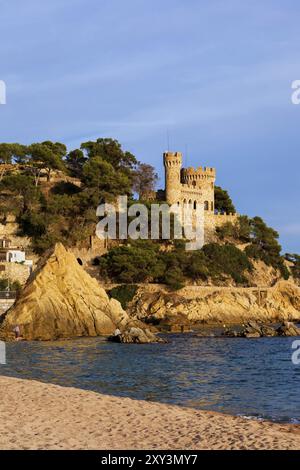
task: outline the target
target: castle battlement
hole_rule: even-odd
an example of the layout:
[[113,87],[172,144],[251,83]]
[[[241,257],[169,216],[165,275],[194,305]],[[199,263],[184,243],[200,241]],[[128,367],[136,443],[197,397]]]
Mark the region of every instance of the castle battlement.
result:
[[176,167],[181,168],[182,164],[182,153],[180,152],[173,152],[167,151],[166,153],[165,151],[163,155],[164,159],[164,166],[167,167],[178,166]]
[[215,211],[214,216],[217,217],[231,217],[236,218],[240,215],[239,214],[230,212],[231,213],[223,212],[219,212]]
[[214,181],[215,179],[216,173],[215,168],[201,167],[197,168],[199,169],[189,168],[183,168],[181,171],[181,182],[186,184],[190,184],[191,183],[205,180]]
[[216,173],[215,168],[209,167],[201,167],[201,166],[196,169],[192,167],[184,168],[181,170],[183,174],[190,175],[200,175],[204,174],[213,175],[215,176]]

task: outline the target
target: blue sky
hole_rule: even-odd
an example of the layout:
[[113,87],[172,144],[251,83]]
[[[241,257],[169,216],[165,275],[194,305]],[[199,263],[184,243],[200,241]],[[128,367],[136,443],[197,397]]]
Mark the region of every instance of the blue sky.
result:
[[300,78],[300,2],[296,0],[150,0],[0,0],[0,80],[5,80],[7,87],[7,104],[0,107],[0,141],[28,143],[48,139],[59,140],[74,148],[84,141],[102,136],[116,138],[141,160],[156,166],[162,176],[162,152],[166,149],[169,132],[170,149],[185,152],[185,163],[189,166],[216,166],[217,182],[229,191],[240,213],[261,216],[281,234],[280,240],[285,251],[300,252],[300,160],[300,107],[291,103],[291,82]]

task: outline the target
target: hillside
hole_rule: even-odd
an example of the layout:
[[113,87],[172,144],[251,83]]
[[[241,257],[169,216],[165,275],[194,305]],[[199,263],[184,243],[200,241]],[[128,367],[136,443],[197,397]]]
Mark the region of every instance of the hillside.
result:
[[[297,283],[300,277],[300,258],[292,254],[283,257],[278,240],[278,233],[267,225],[260,217],[251,218],[236,215],[233,219],[217,226],[208,243],[200,250],[188,252],[184,248],[184,240],[158,240],[114,240],[104,243],[95,237],[95,227],[99,219],[96,215],[96,208],[100,202],[114,202],[117,196],[126,194],[131,205],[137,190],[144,194],[151,192],[155,186],[157,176],[154,169],[149,165],[139,163],[130,152],[123,150],[119,142],[111,139],[98,139],[94,142],[83,142],[79,148],[68,153],[65,144],[46,141],[25,146],[20,144],[0,144],[0,206],[2,235],[6,235],[7,220],[14,218],[15,232],[7,234],[20,245],[24,245],[35,261],[57,243],[62,243],[73,251],[79,263],[94,277],[108,284],[160,283],[175,291],[187,285],[247,287],[257,286],[270,287],[280,280],[294,279]],[[214,206],[221,212],[236,211],[228,192],[216,185],[214,195]],[[150,201],[143,201],[149,208]]]

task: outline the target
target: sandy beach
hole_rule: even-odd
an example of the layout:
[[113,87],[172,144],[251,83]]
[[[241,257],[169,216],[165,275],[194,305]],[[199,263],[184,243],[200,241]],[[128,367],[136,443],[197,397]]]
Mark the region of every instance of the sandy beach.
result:
[[103,395],[92,392],[33,381],[10,378],[1,376],[0,381],[0,449],[97,449],[101,450],[136,449],[162,449],[166,450],[191,449],[300,449],[300,426],[276,424],[251,420],[210,412],[162,404]]

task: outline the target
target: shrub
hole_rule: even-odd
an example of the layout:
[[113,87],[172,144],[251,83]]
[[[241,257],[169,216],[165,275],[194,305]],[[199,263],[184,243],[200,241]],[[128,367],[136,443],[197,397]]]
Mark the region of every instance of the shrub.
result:
[[281,255],[281,247],[277,240],[279,236],[277,232],[266,224],[260,217],[254,217],[251,222],[251,244],[247,247],[245,251],[249,258],[260,259],[270,266],[272,266],[280,271],[285,280],[289,278],[289,272],[284,263],[284,259]]
[[121,283],[138,283],[152,281],[163,275],[164,267],[161,261],[159,253],[159,246],[149,241],[138,241],[126,246],[121,246],[113,249],[99,259],[100,270],[101,274]]
[[11,291],[14,291],[19,292],[21,289],[22,288],[20,282],[16,280],[17,281],[8,280],[10,279],[6,278],[4,279],[0,279],[0,291],[4,291],[8,289],[8,285],[9,286]]
[[285,257],[288,261],[293,263],[293,266],[291,266],[291,270],[294,278],[299,279],[300,279],[300,256],[296,254],[286,254]]
[[124,285],[118,286],[108,291],[108,295],[112,298],[116,299],[120,302],[124,310],[126,310],[128,304],[131,302],[135,295],[138,289],[138,286],[134,285],[128,285]]
[[230,213],[235,213],[236,211],[232,201],[227,191],[218,186],[215,186],[214,194],[215,196],[215,209],[221,212]]
[[253,266],[246,253],[242,251],[235,246],[230,244],[226,245],[219,245],[214,243],[203,246],[203,251],[208,263],[208,271],[210,275],[215,278],[219,278],[223,274],[231,276],[234,281],[239,284],[246,283],[246,279],[244,275],[244,271],[252,271]]

